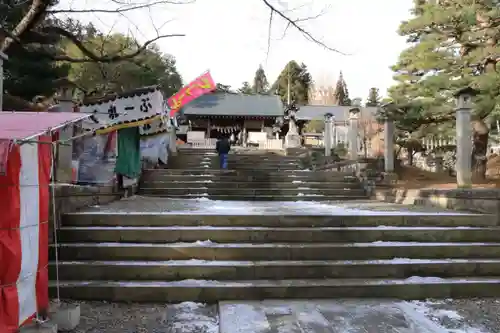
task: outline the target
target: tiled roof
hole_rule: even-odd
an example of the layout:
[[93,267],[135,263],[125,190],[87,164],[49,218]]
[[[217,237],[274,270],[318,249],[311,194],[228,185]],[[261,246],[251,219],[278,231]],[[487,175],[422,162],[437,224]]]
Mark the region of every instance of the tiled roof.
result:
[[[304,105],[306,106],[301,106],[299,110],[296,115],[296,120],[323,120],[326,113],[330,113],[335,117],[335,121],[347,121],[349,118],[349,110],[353,108],[352,106],[335,106],[313,105]],[[377,113],[378,107],[362,107],[361,109],[362,115],[369,115],[373,116]]]
[[183,114],[188,115],[208,116],[212,115],[247,116],[271,116],[275,117],[284,115],[284,109],[279,96],[273,95],[251,95],[228,93],[216,93],[204,95],[196,99],[183,108]]

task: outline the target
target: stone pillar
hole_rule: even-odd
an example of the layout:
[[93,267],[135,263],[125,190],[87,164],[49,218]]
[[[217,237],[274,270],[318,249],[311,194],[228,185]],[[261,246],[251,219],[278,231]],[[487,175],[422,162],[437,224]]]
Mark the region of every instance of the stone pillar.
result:
[[332,115],[330,114],[326,114],[325,116],[324,135],[324,139],[323,137],[324,142],[325,152],[325,156],[331,156],[332,144]]
[[468,87],[459,91],[455,94],[457,106],[456,111],[456,127],[457,145],[456,158],[457,156],[456,166],[457,186],[465,188],[471,187],[472,183],[471,161],[473,148],[472,143],[472,128],[471,123],[472,101],[472,97],[478,92],[473,89]]
[[6,55],[2,52],[0,52],[0,112],[3,111],[3,81],[4,77],[3,70],[3,62],[8,59],[7,55]]
[[349,151],[349,155],[350,159],[355,160],[357,160],[358,156],[358,120],[359,112],[355,112],[356,109],[352,109],[350,112],[349,121],[348,137]]
[[394,157],[394,122],[389,119],[385,119],[384,124],[384,170],[386,173],[390,173],[394,172],[394,162],[395,164]]
[[332,149],[335,149],[337,146],[337,131],[336,127],[335,118],[333,115],[332,118],[331,124],[332,132],[331,141]]

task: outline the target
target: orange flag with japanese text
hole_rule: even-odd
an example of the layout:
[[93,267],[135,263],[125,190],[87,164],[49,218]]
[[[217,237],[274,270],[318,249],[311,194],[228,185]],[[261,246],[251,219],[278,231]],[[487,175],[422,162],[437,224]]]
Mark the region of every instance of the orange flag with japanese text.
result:
[[170,109],[170,116],[174,115],[179,109],[192,101],[197,98],[216,89],[216,85],[209,71],[203,74],[182,88],[182,89],[167,100],[168,105]]

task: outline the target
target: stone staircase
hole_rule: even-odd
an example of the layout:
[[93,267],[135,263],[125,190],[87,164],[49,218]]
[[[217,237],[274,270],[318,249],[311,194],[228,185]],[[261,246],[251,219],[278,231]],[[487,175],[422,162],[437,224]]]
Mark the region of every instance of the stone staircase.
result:
[[[305,202],[294,208],[297,203],[277,203],[263,212],[247,206],[241,207],[247,214],[233,213],[235,207],[221,215],[202,212],[221,202],[207,202],[206,206],[195,208],[159,208],[165,201],[181,203],[187,201],[150,198],[140,204],[131,198],[98,210],[65,214],[59,236],[61,241],[59,248],[61,297],[90,300],[168,302],[190,301],[211,302],[223,300],[282,298],[318,298],[377,297],[408,299],[489,296],[500,296],[500,231],[496,226],[496,218],[489,216],[446,213],[389,212],[345,211],[333,206],[325,211],[325,204],[307,207]],[[50,264],[50,277],[55,278],[55,265]],[[52,282],[51,292],[56,293]]]
[[229,154],[229,170],[219,170],[218,157],[213,151],[205,151],[197,149],[182,150],[167,169],[156,169],[146,170],[142,178],[139,193],[143,195],[182,198],[204,197],[215,200],[266,201],[334,201],[339,200],[362,199],[367,197],[365,191],[360,183],[351,172],[312,172],[308,170],[303,170],[301,158],[297,156],[285,156],[274,154],[265,154],[257,152],[242,154]]
[[[500,296],[500,230],[497,226],[497,217],[432,210],[419,211],[417,207],[385,204],[366,200],[346,200],[366,197],[358,181],[347,172],[317,172],[301,170],[299,156],[254,155],[250,152],[230,157],[231,170],[221,171],[215,166],[213,152],[187,151],[176,162],[190,167],[188,171],[179,168],[148,170],[141,182],[141,196],[131,197],[100,207],[64,215],[59,233],[59,248],[51,247],[51,259],[58,250],[59,261],[60,294],[62,298],[115,301],[174,302],[186,301],[215,302],[221,300],[300,298],[333,298],[378,297],[408,299]],[[51,279],[50,292],[55,295],[56,264],[51,261],[49,268]],[[204,197],[229,201],[200,200],[194,197]],[[213,163],[206,167],[200,162],[207,158]]]

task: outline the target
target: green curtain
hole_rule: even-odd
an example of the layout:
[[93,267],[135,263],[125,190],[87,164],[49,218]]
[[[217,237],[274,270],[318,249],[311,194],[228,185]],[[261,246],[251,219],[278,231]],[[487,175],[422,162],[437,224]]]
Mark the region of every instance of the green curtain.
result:
[[140,176],[141,170],[140,141],[140,136],[138,127],[132,127],[118,130],[118,155],[115,172],[129,178],[135,178]]

